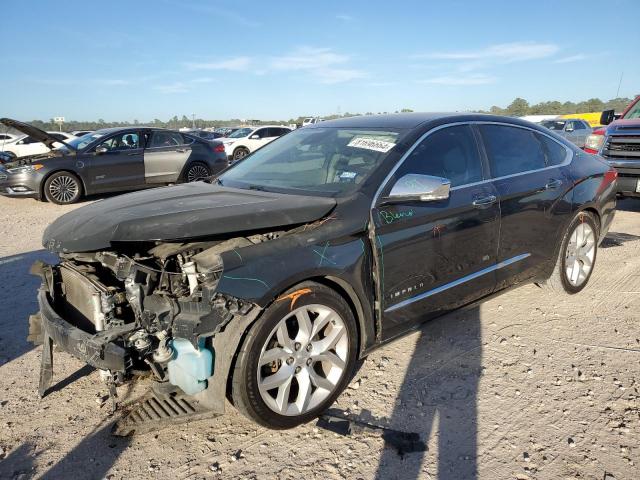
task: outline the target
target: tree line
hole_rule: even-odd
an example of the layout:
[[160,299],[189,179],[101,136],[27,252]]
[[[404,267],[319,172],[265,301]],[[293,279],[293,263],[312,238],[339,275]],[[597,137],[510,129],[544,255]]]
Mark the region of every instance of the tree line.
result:
[[[525,99],[518,97],[511,102],[507,107],[492,106],[488,111],[478,109],[478,113],[489,113],[498,115],[519,116],[541,114],[548,114],[553,115],[595,112],[612,109],[620,113],[633,99],[621,97],[605,101],[595,98],[579,102],[572,102],[548,101],[531,104]],[[150,122],[130,121],[106,121],[102,118],[95,121],[67,121],[62,126],[63,130],[69,132],[79,130],[96,130],[104,128],[130,126],[146,126],[173,129],[197,127],[195,128],[207,128],[239,125],[245,123],[249,123],[253,125],[276,124],[296,124],[300,125],[305,117],[291,118],[287,120],[244,120],[235,118],[224,120],[209,120],[200,118],[194,119],[184,115],[180,118],[176,115],[165,121],[157,118]],[[50,131],[59,130],[58,126],[52,119],[48,121],[34,120],[27,122],[38,128]],[[361,113],[354,113],[346,112],[342,114],[331,115],[321,117],[327,120],[343,117],[362,115]],[[393,113],[412,112],[411,108],[402,108]],[[383,114],[392,112],[366,112],[364,115]]]

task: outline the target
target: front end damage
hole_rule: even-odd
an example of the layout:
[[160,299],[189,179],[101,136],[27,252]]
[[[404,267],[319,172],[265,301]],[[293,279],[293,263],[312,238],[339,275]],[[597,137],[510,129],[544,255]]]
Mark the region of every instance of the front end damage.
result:
[[30,340],[44,344],[39,391],[43,397],[51,384],[53,368],[53,344],[99,370],[115,402],[117,386],[141,374],[153,375],[155,392],[173,392],[197,402],[201,409],[220,414],[224,412],[227,380],[233,356],[244,332],[262,310],[257,304],[217,292],[217,287],[223,272],[222,253],[278,238],[282,231],[209,242],[148,244],[143,251],[129,252],[111,250],[85,253],[60,253],[60,263],[52,266],[38,261],[31,270],[43,279],[38,296],[40,312],[30,318]]

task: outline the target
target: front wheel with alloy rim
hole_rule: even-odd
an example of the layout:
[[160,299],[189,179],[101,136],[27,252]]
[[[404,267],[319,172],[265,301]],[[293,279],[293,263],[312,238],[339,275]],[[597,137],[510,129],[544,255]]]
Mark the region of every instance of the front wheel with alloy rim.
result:
[[236,161],[240,160],[247,156],[250,153],[249,150],[243,147],[239,147],[233,151],[233,160]]
[[44,187],[44,194],[47,200],[52,203],[62,205],[75,203],[80,199],[82,192],[81,183],[77,176],[69,172],[57,172],[47,178]]
[[189,166],[186,173],[185,177],[187,182],[193,182],[205,179],[211,176],[211,172],[208,166],[202,163],[194,163]]
[[593,271],[597,254],[599,233],[597,223],[593,215],[589,212],[580,212],[572,221],[564,235],[559,255],[552,276],[542,285],[554,291],[574,294],[580,292],[587,284]]
[[353,373],[357,353],[356,324],[352,311],[342,296],[326,286],[313,282],[304,282],[286,292],[268,307],[256,323],[250,328],[236,360],[232,383],[232,397],[234,405],[246,416],[264,426],[277,429],[291,428],[314,419],[332,404],[348,383]]

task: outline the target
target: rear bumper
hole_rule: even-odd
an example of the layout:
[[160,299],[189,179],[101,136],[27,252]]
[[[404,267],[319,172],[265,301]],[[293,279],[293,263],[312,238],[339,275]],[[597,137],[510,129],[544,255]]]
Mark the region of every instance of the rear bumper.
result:
[[640,180],[640,162],[636,159],[631,159],[604,157],[608,164],[613,167],[618,171],[617,186],[617,192],[626,196],[640,196],[640,192],[636,191],[638,187],[638,180]]
[[120,372],[125,373],[126,353],[122,347],[79,329],[59,316],[52,307],[47,292],[44,287],[39,290],[38,299],[40,314],[41,328],[46,337],[50,337],[58,348],[94,367],[101,370],[109,370],[113,373]]

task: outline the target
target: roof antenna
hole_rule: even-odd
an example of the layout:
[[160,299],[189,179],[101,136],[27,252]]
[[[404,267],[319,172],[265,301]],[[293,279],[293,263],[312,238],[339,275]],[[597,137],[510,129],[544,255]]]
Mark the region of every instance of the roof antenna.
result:
[[621,74],[617,91],[616,96],[615,98],[619,98],[619,93],[623,77],[624,73],[625,72],[621,72]]

